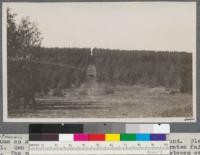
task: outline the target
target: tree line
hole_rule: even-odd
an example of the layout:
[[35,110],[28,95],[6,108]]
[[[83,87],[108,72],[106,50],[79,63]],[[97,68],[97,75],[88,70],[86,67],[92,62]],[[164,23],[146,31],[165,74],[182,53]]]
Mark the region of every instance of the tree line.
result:
[[192,92],[192,55],[191,53],[171,51],[155,51],[121,50],[101,49],[93,49],[94,62],[97,70],[97,80],[100,82],[106,82],[112,84],[125,84],[129,85],[140,84],[153,87],[159,86],[163,86],[167,88],[177,89],[181,92]]

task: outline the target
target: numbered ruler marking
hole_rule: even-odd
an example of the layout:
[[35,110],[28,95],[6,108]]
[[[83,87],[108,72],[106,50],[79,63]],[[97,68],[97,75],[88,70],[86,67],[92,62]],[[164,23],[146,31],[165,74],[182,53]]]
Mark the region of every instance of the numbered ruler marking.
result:
[[46,141],[41,142],[37,141],[30,141],[29,144],[30,151],[30,155],[41,155],[39,154],[47,155],[51,155],[58,154],[56,155],[75,154],[88,154],[86,155],[93,154],[121,154],[127,154],[125,155],[133,154],[131,155],[138,154],[136,155],[143,154],[149,154],[147,155],[154,154],[168,155],[170,153],[169,142],[170,141],[166,141],[160,142],[162,141],[156,142],[127,142],[62,142],[54,141],[50,142]]

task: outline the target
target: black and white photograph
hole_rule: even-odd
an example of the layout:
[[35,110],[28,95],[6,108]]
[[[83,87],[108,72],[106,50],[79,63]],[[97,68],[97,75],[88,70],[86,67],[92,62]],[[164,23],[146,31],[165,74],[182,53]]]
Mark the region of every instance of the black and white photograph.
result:
[[196,2],[95,2],[25,3],[19,2],[17,3],[3,3],[3,17],[2,24],[3,30],[2,43],[3,49],[2,53],[3,61],[3,105],[4,121],[20,122],[61,121],[129,121],[133,122],[154,121],[183,122],[188,119],[195,120],[196,116]]

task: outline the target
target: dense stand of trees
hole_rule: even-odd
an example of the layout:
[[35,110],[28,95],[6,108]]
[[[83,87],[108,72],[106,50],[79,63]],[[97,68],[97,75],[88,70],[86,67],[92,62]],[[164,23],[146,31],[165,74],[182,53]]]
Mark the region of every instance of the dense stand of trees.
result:
[[192,88],[192,54],[184,52],[171,52],[139,51],[114,50],[106,49],[93,49],[94,62],[97,70],[97,80],[100,82],[106,82],[112,84],[126,84],[130,85],[137,84],[143,84],[149,86],[163,86],[167,88],[171,88],[176,89],[181,91],[179,92],[190,92],[191,94]]
[[36,48],[31,51],[32,59],[27,61],[26,59],[12,60],[8,61],[9,67],[9,77],[12,73],[13,78],[8,81],[8,84],[15,83],[14,87],[7,87],[11,90],[14,88],[16,93],[12,95],[18,98],[25,96],[35,96],[35,94],[45,94],[52,90],[53,90],[54,95],[58,96],[60,95],[64,95],[63,89],[79,87],[84,80],[86,73],[87,68],[90,61],[90,49],[82,48]]
[[38,87],[40,88],[40,92],[47,92],[51,89],[54,89],[55,93],[55,95],[62,95],[62,91],[65,89],[75,87],[79,87],[80,85],[84,80],[86,73],[87,68],[90,61],[90,49],[84,48],[39,48],[41,49],[36,49],[33,53],[35,60],[33,61],[37,70],[38,82]]

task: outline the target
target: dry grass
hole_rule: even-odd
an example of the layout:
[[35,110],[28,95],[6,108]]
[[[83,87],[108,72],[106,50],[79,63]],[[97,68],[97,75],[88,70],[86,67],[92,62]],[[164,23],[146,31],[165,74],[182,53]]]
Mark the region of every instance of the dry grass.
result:
[[[119,85],[114,87],[103,84],[99,84],[94,81],[89,81],[91,82],[84,83],[80,88],[65,90],[65,96],[63,97],[48,96],[40,98],[37,98],[38,106],[35,110],[29,108],[23,109],[13,110],[9,111],[9,117],[34,117],[41,118],[39,117],[48,118],[56,117],[67,118],[127,118],[125,117],[133,118],[138,117],[142,118],[149,117],[185,117],[192,116],[192,95],[186,94],[176,93],[172,95],[163,87],[151,88],[139,85],[129,86],[125,86]],[[112,91],[112,93],[108,93],[108,90]]]

